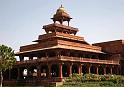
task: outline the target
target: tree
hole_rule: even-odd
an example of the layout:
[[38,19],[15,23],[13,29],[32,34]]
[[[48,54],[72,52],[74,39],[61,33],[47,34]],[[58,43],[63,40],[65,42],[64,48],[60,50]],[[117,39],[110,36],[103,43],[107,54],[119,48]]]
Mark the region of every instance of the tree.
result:
[[4,45],[0,45],[0,74],[1,82],[0,87],[2,87],[3,78],[3,74],[2,73],[8,69],[11,69],[14,63],[15,64],[16,63],[16,59],[14,53],[14,52],[11,47],[8,47]]

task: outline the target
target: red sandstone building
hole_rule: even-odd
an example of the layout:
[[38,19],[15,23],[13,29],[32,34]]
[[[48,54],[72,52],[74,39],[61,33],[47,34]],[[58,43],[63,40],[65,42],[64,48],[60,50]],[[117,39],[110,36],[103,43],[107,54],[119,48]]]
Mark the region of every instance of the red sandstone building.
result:
[[[12,80],[11,84],[18,82],[16,81],[26,82],[26,84],[41,84],[44,82],[59,82],[63,81],[62,79],[74,73],[85,74],[85,73],[104,74],[120,74],[124,75],[124,47],[124,40],[120,40],[105,42],[93,44],[92,45],[88,43],[84,40],[84,37],[76,36],[76,34],[79,30],[76,28],[69,26],[69,23],[72,18],[69,15],[65,10],[64,7],[61,6],[56,12],[51,19],[52,19],[54,23],[42,26],[45,31],[46,33],[47,34],[39,35],[38,40],[34,40],[35,44],[28,45],[20,47],[20,51],[15,56],[19,56],[20,60],[15,64],[13,69],[11,70],[6,72],[4,76],[6,80]],[[67,25],[64,25],[63,22],[66,22],[67,20]],[[28,60],[24,60],[25,56],[27,58],[28,56]],[[24,70],[26,70],[26,74],[25,75]]]

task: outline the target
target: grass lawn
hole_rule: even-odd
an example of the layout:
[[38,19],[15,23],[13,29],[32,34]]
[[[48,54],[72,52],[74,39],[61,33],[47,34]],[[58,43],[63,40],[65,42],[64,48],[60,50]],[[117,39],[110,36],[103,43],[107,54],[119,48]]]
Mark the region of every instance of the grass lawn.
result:
[[124,76],[118,75],[110,75],[112,74],[101,75],[93,74],[89,73],[91,74],[86,74],[82,75],[74,73],[75,74],[73,74],[66,79],[64,84],[61,86],[59,87],[124,87]]
[[65,84],[62,86],[59,87],[124,87],[124,84],[120,83],[122,84],[119,84],[111,82],[85,82],[87,83],[75,84]]
[[43,86],[2,86],[5,87],[45,87]]

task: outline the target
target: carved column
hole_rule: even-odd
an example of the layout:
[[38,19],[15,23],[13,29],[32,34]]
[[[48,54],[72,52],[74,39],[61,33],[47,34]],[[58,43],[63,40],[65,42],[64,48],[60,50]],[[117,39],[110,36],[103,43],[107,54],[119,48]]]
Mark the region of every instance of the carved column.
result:
[[117,66],[117,75],[121,74],[119,73],[120,69],[120,66]]
[[80,66],[80,74],[82,74],[82,63]]
[[72,73],[72,64],[69,64],[68,67],[68,75],[69,77]]
[[110,69],[110,73],[113,74],[112,67]]
[[82,72],[82,65],[80,63],[78,66],[78,73],[81,74]]
[[90,74],[91,73],[90,70],[90,65],[88,65],[88,73]]
[[20,79],[20,68],[18,68],[18,74],[17,79]]
[[29,56],[29,60],[33,60],[33,56]]
[[45,54],[46,58],[50,57],[48,56],[48,52],[46,50]]
[[27,71],[27,77],[30,77],[31,75],[30,66],[28,66],[26,67]]
[[68,22],[68,27],[69,25],[69,23],[70,19]]
[[37,66],[37,76],[40,80],[41,76],[41,67],[40,66],[41,65]]
[[104,68],[104,74],[106,74],[106,67],[102,67]]
[[24,56],[19,56],[20,60],[20,61],[24,61]]
[[9,80],[11,80],[11,69],[9,69]]
[[99,69],[96,65],[96,74],[99,74]]
[[48,35],[49,31],[45,29],[45,31]]
[[51,78],[51,64],[48,64],[48,78]]
[[61,50],[56,50],[56,56],[59,57],[60,57],[61,54]]
[[59,77],[62,81],[63,76],[62,75],[62,64],[60,62],[59,67]]

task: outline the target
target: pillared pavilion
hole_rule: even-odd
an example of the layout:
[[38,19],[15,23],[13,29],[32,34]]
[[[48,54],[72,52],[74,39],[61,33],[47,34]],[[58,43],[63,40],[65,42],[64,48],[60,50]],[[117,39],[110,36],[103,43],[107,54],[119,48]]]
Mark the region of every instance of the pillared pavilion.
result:
[[[34,41],[32,41],[36,43],[20,47],[20,51],[16,53],[16,56],[19,56],[19,61],[15,64],[13,69],[4,73],[6,78],[4,79],[14,81],[9,84],[14,84],[18,82],[19,81],[23,82],[27,84],[42,84],[46,82],[62,82],[64,77],[65,78],[74,73],[83,74],[89,73],[100,74],[120,74],[124,75],[124,52],[123,54],[124,48],[124,40],[120,40],[104,42],[93,44],[92,45],[88,43],[84,40],[84,37],[76,36],[76,33],[79,31],[78,28],[71,27],[69,24],[71,19],[72,19],[63,6],[62,6],[58,8],[56,12],[51,19],[53,20],[53,24],[44,25],[42,29],[44,29],[46,33],[42,35],[39,35],[38,39]],[[24,59],[26,58],[27,60]]]

